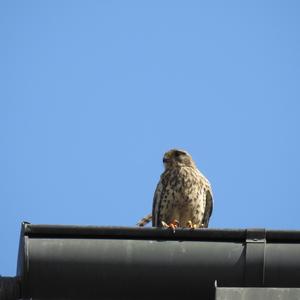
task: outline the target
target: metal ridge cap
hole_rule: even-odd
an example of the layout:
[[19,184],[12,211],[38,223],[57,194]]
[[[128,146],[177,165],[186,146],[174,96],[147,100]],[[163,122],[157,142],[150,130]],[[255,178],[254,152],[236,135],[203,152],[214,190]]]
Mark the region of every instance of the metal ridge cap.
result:
[[172,240],[213,241],[244,242],[247,238],[247,234],[250,230],[252,232],[265,230],[265,237],[267,242],[272,242],[276,243],[285,242],[300,242],[300,230],[267,230],[259,228],[249,229],[228,229],[212,228],[198,229],[180,228],[176,229],[175,233],[171,230],[167,228],[141,227],[104,226],[93,226],[65,225],[32,224],[23,222],[22,226],[24,227],[24,235],[31,237],[84,238],[95,238],[118,239],[145,239]]
[[292,243],[296,242],[300,243],[300,231],[298,230],[267,230],[266,233],[266,240],[269,242],[280,243],[284,243],[284,242],[288,243]]
[[67,225],[58,225],[36,224],[23,223],[25,236],[33,237],[81,238],[96,238],[119,239],[140,239],[187,240],[202,241],[200,240],[211,241],[233,241],[240,242],[245,240],[246,234],[246,229],[199,229],[179,228],[175,230],[175,233],[171,230],[167,228],[139,227],[104,226],[89,226]]

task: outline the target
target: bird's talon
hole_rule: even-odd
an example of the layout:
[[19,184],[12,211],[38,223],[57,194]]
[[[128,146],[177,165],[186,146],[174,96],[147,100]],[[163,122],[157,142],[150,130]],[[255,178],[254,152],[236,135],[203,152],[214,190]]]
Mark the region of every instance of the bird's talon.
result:
[[167,222],[161,221],[161,223],[164,228],[168,228],[172,229],[172,230],[174,234],[176,229],[179,225],[179,221],[178,220],[174,220],[169,224],[165,223]]
[[187,223],[187,227],[191,229],[196,229],[196,224],[193,224],[191,220],[190,219]]
[[161,222],[162,226],[165,228],[169,228],[169,226],[166,222],[162,221]]
[[173,224],[171,224],[170,223],[169,228],[173,229],[172,230],[174,234],[177,226]]

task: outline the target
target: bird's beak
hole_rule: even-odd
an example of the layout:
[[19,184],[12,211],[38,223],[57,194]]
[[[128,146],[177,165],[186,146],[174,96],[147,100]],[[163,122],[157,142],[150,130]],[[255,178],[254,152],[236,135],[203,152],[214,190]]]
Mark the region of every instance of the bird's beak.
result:
[[167,163],[171,160],[169,159],[164,157],[163,159],[163,163]]

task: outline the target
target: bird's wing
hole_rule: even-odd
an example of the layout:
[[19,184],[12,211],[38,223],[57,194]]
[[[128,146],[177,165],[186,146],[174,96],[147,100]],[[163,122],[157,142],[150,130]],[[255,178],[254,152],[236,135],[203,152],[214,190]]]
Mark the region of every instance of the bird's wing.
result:
[[163,185],[161,179],[157,185],[154,195],[153,201],[152,216],[152,225],[153,227],[157,227],[161,225],[160,222],[160,214],[161,198],[162,198],[161,196],[163,188]]
[[206,228],[208,227],[209,220],[211,216],[213,209],[213,197],[211,189],[210,188],[208,189],[207,190],[205,195],[206,199],[206,205],[203,220],[203,227]]

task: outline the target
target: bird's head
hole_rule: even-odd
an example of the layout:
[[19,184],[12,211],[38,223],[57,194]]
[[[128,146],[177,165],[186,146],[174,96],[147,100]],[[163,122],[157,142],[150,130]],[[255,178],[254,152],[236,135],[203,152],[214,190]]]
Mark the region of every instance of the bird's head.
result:
[[190,167],[195,167],[195,164],[190,154],[189,154],[184,150],[175,149],[171,149],[164,154],[163,161],[165,168],[166,169],[174,167],[185,167],[183,166]]

